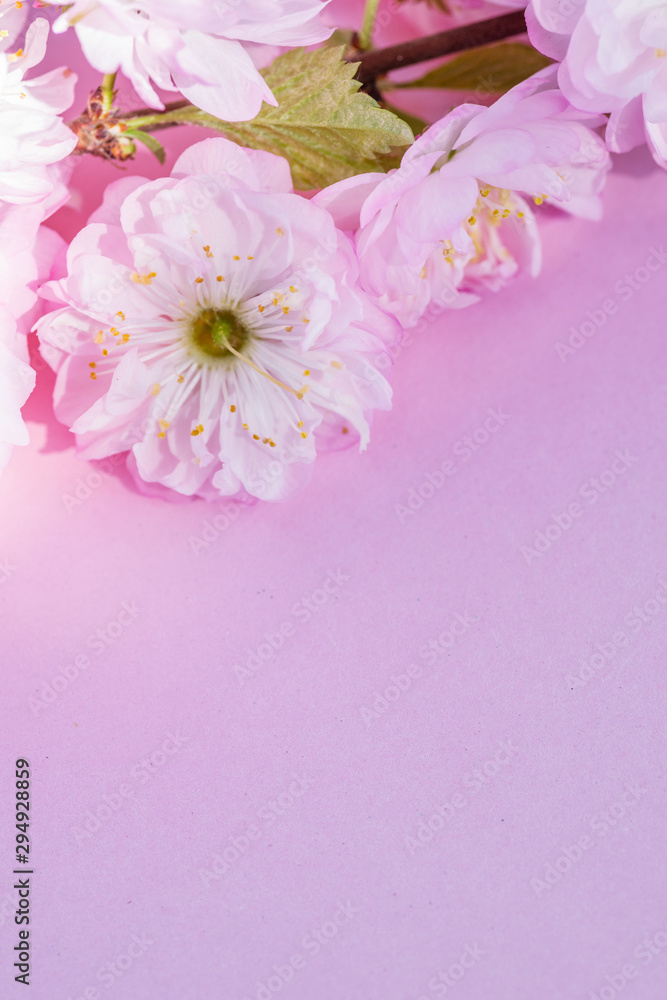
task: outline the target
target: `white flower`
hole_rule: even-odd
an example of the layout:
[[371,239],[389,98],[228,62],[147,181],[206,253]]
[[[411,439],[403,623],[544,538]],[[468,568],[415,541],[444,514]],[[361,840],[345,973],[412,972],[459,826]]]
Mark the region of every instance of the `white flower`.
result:
[[[163,104],[154,87],[180,92],[198,107],[225,120],[248,120],[257,116],[263,101],[276,105],[276,101],[243,44],[291,46],[309,45],[323,40],[332,32],[317,17],[326,4],[316,0],[187,0],[74,0],[56,21],[54,31],[62,31],[74,25],[88,62],[103,73],[113,73],[120,69],[131,81],[138,93],[151,107],[162,108]],[[48,3],[60,5],[60,0],[44,0]]]
[[[0,468],[4,467],[14,444],[27,444],[28,433],[21,416],[21,409],[34,385],[35,374],[28,364],[27,333],[37,311],[36,285],[48,275],[60,241],[55,233],[40,227],[40,223],[66,200],[64,159],[76,145],[76,137],[59,116],[72,102],[76,77],[60,67],[37,78],[26,79],[25,74],[43,59],[48,33],[48,22],[41,17],[28,28],[24,47],[12,52],[0,51]],[[13,7],[0,15],[0,38],[7,39],[20,27],[23,16],[11,16]]]
[[104,205],[69,247],[67,277],[48,289],[65,307],[46,315],[38,326],[46,359],[58,370],[55,399],[56,413],[76,434],[82,458],[99,458],[130,450],[140,478],[186,494],[206,496],[248,494],[268,500],[284,499],[306,484],[318,447],[369,441],[368,411],[390,406],[390,389],[375,360],[401,331],[357,286],[358,266],[353,247],[325,211],[292,192],[288,164],[272,154],[243,150],[224,139],[209,139],[186,150],[169,178],[151,182],[131,176],[107,188]]
[[0,204],[43,204],[44,216],[55,210],[66,196],[59,164],[76,146],[76,137],[59,115],[73,102],[76,77],[70,71],[61,67],[35,78],[25,80],[25,73],[39,63],[45,54],[49,23],[41,17],[29,26],[24,47],[12,53],[0,53]]

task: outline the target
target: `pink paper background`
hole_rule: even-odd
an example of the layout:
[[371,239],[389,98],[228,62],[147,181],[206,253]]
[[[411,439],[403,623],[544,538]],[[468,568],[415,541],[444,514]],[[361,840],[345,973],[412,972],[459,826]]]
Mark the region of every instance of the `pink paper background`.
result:
[[[68,511],[64,500],[95,468],[76,460],[69,435],[50,416],[47,372],[28,408],[32,445],[18,450],[0,483],[1,559],[11,567],[0,586],[3,638],[2,795],[3,868],[0,880],[0,996],[27,996],[13,981],[12,762],[25,755],[33,767],[33,1000],[104,997],[114,1000],[432,1000],[536,1000],[659,1000],[667,989],[667,874],[664,867],[666,606],[654,600],[667,576],[664,439],[666,406],[665,263],[628,297],[624,280],[667,242],[667,179],[641,151],[616,162],[601,225],[544,214],[544,272],[467,311],[446,313],[404,350],[395,370],[395,409],[377,417],[370,451],[324,456],[307,491],[289,504],[247,508],[195,553],[192,542],[226,505],[172,504],[139,496],[123,475],[93,478],[89,497]],[[581,515],[529,566],[521,550],[575,501]],[[555,348],[609,298],[618,309],[563,362]],[[86,159],[76,170],[84,204],[93,207],[115,168]],[[288,637],[242,685],[233,670],[284,624]],[[412,513],[396,513],[431,472],[450,459],[456,471]],[[122,604],[136,602],[139,614],[98,654],[88,638],[118,618]],[[422,671],[377,717],[361,714],[412,663]],[[568,680],[622,629],[627,639],[583,685]],[[626,469],[591,504],[580,492],[612,465],[617,450],[627,454]],[[490,408],[508,417],[467,460],[462,439],[483,427]],[[458,620],[459,636],[430,663],[419,651]],[[63,671],[71,678],[42,710],[34,702]],[[57,222],[68,236],[86,218],[67,208]],[[101,972],[127,952],[136,934],[146,953]],[[230,867],[217,877],[203,876],[225,852]],[[269,979],[300,954],[288,983]],[[433,837],[411,851],[404,838],[426,836],[429,819]],[[320,589],[338,572],[345,577],[333,594]],[[84,838],[81,829],[99,811],[100,827]],[[649,962],[641,942],[659,935]],[[139,171],[160,171],[142,152]],[[85,653],[91,666],[66,669]]]

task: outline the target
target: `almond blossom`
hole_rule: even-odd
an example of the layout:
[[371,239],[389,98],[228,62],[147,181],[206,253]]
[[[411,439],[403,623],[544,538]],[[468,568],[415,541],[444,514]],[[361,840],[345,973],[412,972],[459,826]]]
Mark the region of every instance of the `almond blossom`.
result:
[[331,212],[343,229],[355,231],[364,287],[407,326],[414,324],[430,304],[455,307],[475,302],[483,289],[496,290],[521,269],[536,275],[542,256],[536,224],[529,202],[540,204],[548,200],[573,214],[598,219],[601,213],[600,195],[610,158],[601,139],[590,128],[599,121],[574,110],[555,86],[555,72],[551,66],[512,89],[489,108],[464,103],[426,131],[406,153],[399,169],[388,174],[364,174],[338,183],[318,194],[314,201]]
[[585,111],[611,114],[606,134],[609,149],[616,152],[624,152],[647,141],[655,159],[663,168],[667,168],[667,2],[663,0],[545,0],[532,0],[526,14],[530,38],[534,46],[550,57],[561,60],[558,73],[559,86],[574,106]]
[[245,150],[220,137],[193,145],[179,158],[170,177],[151,182],[138,177],[126,177],[107,188],[103,205],[73,241],[67,255],[67,277],[46,286],[45,292],[61,306],[37,324],[45,357],[57,371],[55,414],[75,432],[81,458],[99,458],[131,450],[131,465],[144,482],[157,483],[188,496],[249,495],[269,500],[285,499],[307,483],[318,449],[357,441],[362,449],[369,441],[369,411],[390,407],[390,389],[374,360],[401,331],[357,286],[358,265],[353,247],[324,210],[293,192],[287,162],[271,154]]
[[[190,0],[186,3],[172,0],[74,0],[55,21],[54,30],[59,33],[74,25],[87,60],[102,73],[114,73],[120,69],[130,80],[140,96],[153,108],[165,107],[156,90],[179,91],[201,109],[228,121],[253,119],[258,113],[263,102],[278,105],[270,89],[258,71],[244,45],[301,46],[323,41],[331,32],[318,17],[325,5],[321,0],[248,0],[241,3],[230,0]],[[61,6],[59,0],[44,0],[45,3]]]

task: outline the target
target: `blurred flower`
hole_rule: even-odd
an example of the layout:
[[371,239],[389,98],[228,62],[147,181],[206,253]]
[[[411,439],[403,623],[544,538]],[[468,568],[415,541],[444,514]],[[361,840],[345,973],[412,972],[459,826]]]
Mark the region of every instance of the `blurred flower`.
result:
[[[406,39],[433,34],[464,23],[498,16],[504,12],[498,8],[513,9],[525,7],[524,0],[446,0],[382,0],[376,19],[374,41],[378,46],[397,44]],[[360,29],[367,0],[331,0],[322,17],[329,24],[337,28]]]
[[292,191],[288,164],[272,154],[245,150],[220,137],[191,146],[178,160],[171,177],[151,182],[133,176],[108,187],[103,205],[69,247],[66,278],[46,286],[45,293],[64,305],[39,321],[44,356],[58,371],[55,395],[56,415],[75,432],[82,458],[101,458],[130,449],[140,479],[190,495],[250,495],[269,500],[283,500],[307,483],[318,447],[358,441],[363,449],[369,440],[368,410],[390,407],[390,389],[373,360],[401,331],[357,286],[358,266],[353,247],[325,211]]
[[42,207],[38,205],[22,206],[4,206],[0,211],[0,470],[4,468],[11,454],[13,445],[24,445],[28,443],[28,433],[20,412],[35,384],[35,373],[29,364],[27,335],[40,309],[37,294],[38,284],[50,277],[52,262],[64,243],[56,233],[41,225]]
[[[229,121],[253,119],[258,113],[263,101],[276,105],[276,100],[244,47],[244,43],[289,46],[309,45],[324,40],[331,31],[317,18],[325,4],[319,0],[247,0],[240,3],[226,0],[112,0],[73,0],[55,22],[54,31],[63,31],[74,25],[88,62],[103,73],[113,73],[120,69],[130,80],[139,94],[151,107],[160,109],[164,106],[154,87],[179,92],[204,111]],[[60,7],[60,0],[44,0]]]
[[[68,197],[64,181],[68,170],[61,163],[76,145],[76,138],[59,115],[73,102],[75,77],[66,70],[59,68],[36,78],[26,79],[25,74],[43,59],[49,29],[47,20],[40,18],[28,27],[24,46],[13,52],[0,51],[0,468],[4,468],[14,444],[26,444],[29,436],[19,412],[35,384],[35,372],[30,368],[26,336],[36,315],[37,282],[49,276],[51,262],[57,251],[59,237],[39,224]],[[10,38],[9,27],[15,32],[22,28],[23,15],[19,9],[18,17],[9,13],[0,19],[1,30]]]
[[5,4],[0,7],[0,52],[12,47],[22,30],[26,20],[28,12],[28,7],[27,3],[12,3],[9,5]]
[[561,61],[557,80],[563,92],[574,106],[585,111],[611,114],[606,135],[609,149],[622,153],[648,140],[654,158],[663,167],[667,167],[667,3],[663,0],[583,0],[566,4],[559,0],[532,0],[526,16],[532,43],[545,54]]
[[10,457],[14,445],[26,445],[28,441],[28,431],[21,416],[21,409],[35,386],[35,373],[28,363],[19,357],[20,340],[17,336],[15,320],[7,310],[0,306],[0,471],[4,469]]
[[73,102],[76,77],[70,71],[61,67],[35,78],[25,79],[24,74],[43,59],[49,30],[47,21],[41,17],[29,26],[24,47],[12,53],[0,53],[0,204],[42,204],[45,216],[56,209],[67,196],[59,163],[64,160],[76,145],[76,138],[59,115]]
[[345,180],[320,193],[314,201],[331,212],[341,228],[355,231],[363,285],[406,326],[414,324],[432,302],[448,306],[468,305],[485,289],[496,290],[521,268],[535,275],[540,267],[540,245],[534,218],[525,196],[540,204],[547,200],[574,214],[595,219],[602,214],[599,196],[610,160],[602,140],[590,129],[599,121],[574,111],[555,86],[555,70],[549,67],[512,89],[489,108],[462,104],[424,133],[406,153],[399,169],[387,175],[367,174]]

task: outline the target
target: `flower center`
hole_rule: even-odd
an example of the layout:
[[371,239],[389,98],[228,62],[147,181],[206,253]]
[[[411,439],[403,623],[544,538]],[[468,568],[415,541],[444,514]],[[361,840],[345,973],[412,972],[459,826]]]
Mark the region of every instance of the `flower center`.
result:
[[192,320],[189,330],[189,339],[196,355],[207,362],[211,359],[229,361],[240,353],[250,340],[250,332],[233,311],[210,308],[201,312]]

